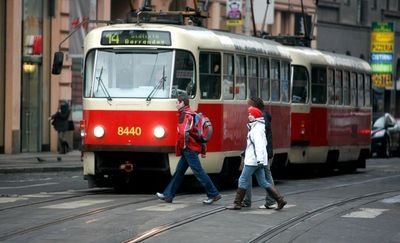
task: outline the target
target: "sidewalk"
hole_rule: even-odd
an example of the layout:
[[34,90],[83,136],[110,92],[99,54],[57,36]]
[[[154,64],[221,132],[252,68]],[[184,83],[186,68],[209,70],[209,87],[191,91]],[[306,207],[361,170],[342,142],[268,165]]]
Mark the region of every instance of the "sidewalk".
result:
[[[83,169],[81,158],[81,151],[75,150],[65,154],[60,154],[53,152],[24,153],[12,154],[0,154],[0,173],[18,173],[41,172],[70,171],[84,170]],[[61,161],[57,161],[57,157],[61,157]]]

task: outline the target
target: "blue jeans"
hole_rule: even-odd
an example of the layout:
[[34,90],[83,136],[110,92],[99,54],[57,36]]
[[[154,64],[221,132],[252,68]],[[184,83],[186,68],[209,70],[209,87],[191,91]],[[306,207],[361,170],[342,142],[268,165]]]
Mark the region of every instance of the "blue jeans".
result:
[[264,167],[252,166],[244,165],[243,169],[239,178],[239,183],[238,187],[242,189],[249,189],[251,185],[250,184],[250,180],[253,174],[255,175],[258,183],[260,187],[266,189],[272,186],[271,183],[266,180],[265,174]]
[[[245,196],[243,202],[246,205],[250,207],[252,202],[252,177],[250,177],[249,180],[249,187],[247,188]],[[266,179],[272,186],[274,186],[274,182],[273,180],[271,171],[268,164],[268,166],[264,166],[264,170]],[[267,192],[265,199],[265,204],[266,206],[270,206],[276,203],[276,202]]]
[[189,166],[192,169],[193,173],[197,180],[201,183],[205,190],[208,198],[213,198],[219,195],[219,193],[210,178],[205,172],[202,167],[200,161],[198,157],[198,153],[188,149],[184,149],[181,157],[177,165],[176,170],[171,180],[165,189],[163,193],[166,198],[174,198],[176,193],[183,181],[185,173]]

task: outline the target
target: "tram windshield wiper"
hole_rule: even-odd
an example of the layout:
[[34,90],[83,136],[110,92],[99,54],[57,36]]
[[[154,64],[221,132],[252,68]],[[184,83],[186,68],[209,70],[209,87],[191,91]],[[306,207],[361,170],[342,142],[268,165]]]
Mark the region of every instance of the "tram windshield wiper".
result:
[[103,67],[102,65],[99,76],[97,77],[96,78],[98,82],[97,87],[96,94],[98,91],[99,87],[101,87],[102,91],[107,95],[107,99],[108,101],[112,101],[112,99],[107,89],[102,80]]
[[156,85],[153,89],[149,94],[146,99],[146,101],[151,101],[151,99],[157,92],[161,87],[163,91],[165,88],[166,77],[165,74],[165,64],[163,67],[163,72],[162,76]]

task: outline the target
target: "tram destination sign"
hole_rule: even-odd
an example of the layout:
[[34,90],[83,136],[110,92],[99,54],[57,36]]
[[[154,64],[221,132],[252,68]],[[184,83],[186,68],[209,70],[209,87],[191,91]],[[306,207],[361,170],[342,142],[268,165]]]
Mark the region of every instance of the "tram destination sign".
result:
[[171,46],[171,37],[169,32],[161,31],[136,30],[135,30],[108,30],[102,32],[101,39],[101,45],[150,45],[167,46]]

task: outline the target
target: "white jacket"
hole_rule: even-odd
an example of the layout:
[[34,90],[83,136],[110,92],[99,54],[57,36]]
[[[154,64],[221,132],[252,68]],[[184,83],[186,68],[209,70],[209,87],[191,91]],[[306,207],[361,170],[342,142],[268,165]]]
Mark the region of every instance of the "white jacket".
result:
[[254,121],[247,124],[249,130],[247,137],[247,146],[245,152],[244,164],[250,166],[257,166],[258,161],[262,162],[265,166],[268,165],[268,156],[266,148],[267,142],[265,134],[265,122],[263,117],[259,117]]

